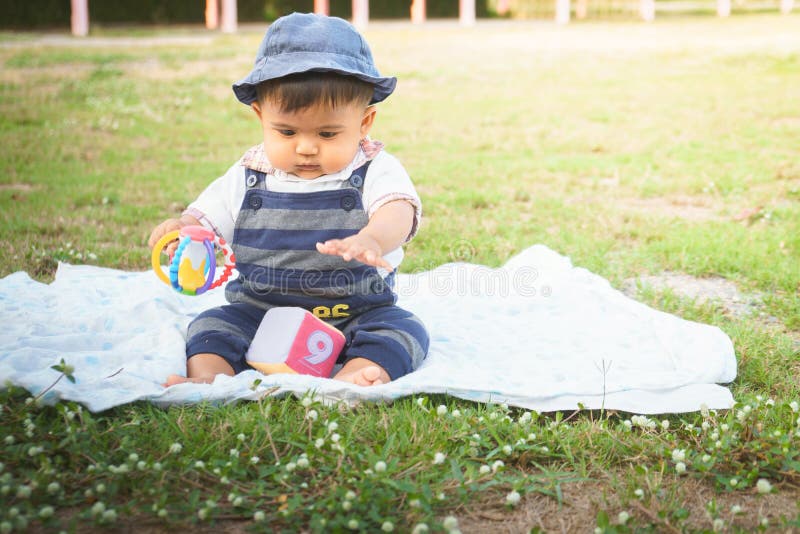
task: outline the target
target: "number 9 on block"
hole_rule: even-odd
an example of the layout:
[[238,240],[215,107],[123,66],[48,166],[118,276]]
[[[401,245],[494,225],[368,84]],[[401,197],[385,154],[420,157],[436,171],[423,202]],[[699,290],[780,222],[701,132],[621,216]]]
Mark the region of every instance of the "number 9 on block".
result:
[[268,310],[259,326],[246,355],[247,364],[264,374],[285,373],[293,373],[306,374],[321,377],[329,377],[336,361],[345,343],[345,337],[339,330],[319,319],[309,312],[299,307],[279,307]]

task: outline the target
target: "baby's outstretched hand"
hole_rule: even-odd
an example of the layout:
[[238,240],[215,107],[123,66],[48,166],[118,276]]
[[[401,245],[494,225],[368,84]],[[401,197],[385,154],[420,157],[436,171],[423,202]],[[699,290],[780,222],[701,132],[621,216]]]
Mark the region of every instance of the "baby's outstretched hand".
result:
[[382,252],[379,244],[375,239],[363,233],[359,233],[344,239],[337,239],[329,240],[323,243],[317,243],[316,248],[320,253],[340,256],[346,261],[357,260],[365,264],[383,268],[390,272],[393,271],[393,267],[382,257]]

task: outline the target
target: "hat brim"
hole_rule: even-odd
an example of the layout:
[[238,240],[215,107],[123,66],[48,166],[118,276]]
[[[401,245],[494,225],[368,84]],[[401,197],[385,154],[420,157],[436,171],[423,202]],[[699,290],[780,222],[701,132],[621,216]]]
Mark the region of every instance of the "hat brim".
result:
[[369,104],[373,104],[383,101],[395,90],[397,79],[393,77],[372,76],[364,73],[364,65],[347,65],[354,60],[346,56],[337,55],[332,62],[335,66],[321,66],[320,56],[324,56],[329,54],[319,53],[308,54],[302,53],[294,53],[290,61],[280,58],[263,59],[257,63],[254,69],[243,79],[233,84],[232,88],[237,100],[248,106],[257,100],[256,86],[266,81],[280,78],[293,74],[309,72],[332,72],[345,75],[353,76],[372,85],[374,89],[373,97]]

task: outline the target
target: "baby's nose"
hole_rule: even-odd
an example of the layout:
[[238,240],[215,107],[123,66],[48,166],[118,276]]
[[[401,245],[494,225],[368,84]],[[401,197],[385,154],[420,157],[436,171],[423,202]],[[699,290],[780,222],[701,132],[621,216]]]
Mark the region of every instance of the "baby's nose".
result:
[[317,151],[317,147],[315,143],[314,143],[309,140],[299,140],[296,146],[296,153],[302,155],[316,155]]

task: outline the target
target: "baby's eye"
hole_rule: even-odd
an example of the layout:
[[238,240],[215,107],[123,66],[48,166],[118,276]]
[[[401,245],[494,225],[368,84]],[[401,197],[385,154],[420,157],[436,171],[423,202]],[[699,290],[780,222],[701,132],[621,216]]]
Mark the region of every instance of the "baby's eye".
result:
[[337,132],[320,132],[319,136],[320,135],[323,138],[328,139],[333,138],[339,133]]
[[294,130],[282,129],[283,130],[278,130],[279,133],[284,136],[289,137],[293,136],[295,133],[295,131]]

